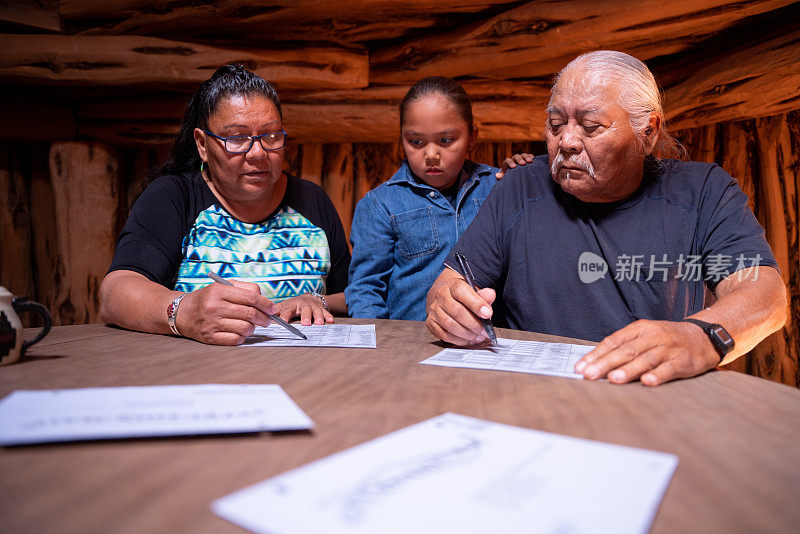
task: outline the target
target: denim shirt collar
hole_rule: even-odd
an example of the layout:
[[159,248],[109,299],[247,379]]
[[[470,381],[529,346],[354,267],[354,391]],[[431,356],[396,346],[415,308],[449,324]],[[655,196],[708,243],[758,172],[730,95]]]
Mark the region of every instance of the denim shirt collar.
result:
[[[436,190],[435,188],[414,176],[406,159],[404,159],[399,170],[385,183],[390,185],[399,184],[405,184],[426,190]],[[462,173],[467,172],[469,173],[461,187],[466,185],[471,186],[473,182],[479,183],[482,178],[493,175],[494,171],[492,167],[484,164],[475,163],[467,160],[462,168]]]

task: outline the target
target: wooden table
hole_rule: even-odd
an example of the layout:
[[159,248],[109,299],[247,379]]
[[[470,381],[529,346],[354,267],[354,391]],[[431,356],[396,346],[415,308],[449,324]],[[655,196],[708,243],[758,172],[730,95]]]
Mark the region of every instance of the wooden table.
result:
[[[57,327],[20,363],[0,369],[0,397],[16,389],[41,389],[104,386],[214,383],[278,383],[316,423],[314,432],[87,442],[1,448],[0,457],[0,532],[236,532],[240,529],[213,515],[208,505],[220,496],[370,439],[448,411],[502,423],[677,454],[681,461],[652,528],[654,533],[695,532],[797,532],[800,527],[800,390],[734,372],[720,371],[654,388],[514,373],[417,365],[441,349],[420,322],[377,321],[378,349],[232,348],[209,346],[185,339],[129,332],[100,325]],[[539,340],[560,340],[554,337],[499,329],[503,337]],[[624,503],[607,513],[625,513]],[[341,320],[359,324],[369,321]]]

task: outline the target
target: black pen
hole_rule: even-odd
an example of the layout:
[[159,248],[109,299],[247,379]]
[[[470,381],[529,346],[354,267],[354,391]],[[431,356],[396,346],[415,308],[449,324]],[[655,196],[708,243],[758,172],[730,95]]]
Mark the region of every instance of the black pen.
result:
[[[455,253],[455,257],[458,262],[463,275],[467,283],[477,292],[478,290],[475,284],[471,269],[467,260],[464,256],[458,253]],[[496,335],[492,323],[490,319],[478,318],[480,319],[493,347],[498,347]]]
[[[286,329],[290,332],[304,339],[309,339],[302,332],[282,319],[276,315],[271,314],[267,314],[269,318]],[[217,274],[213,272],[209,271],[208,274],[209,277],[216,282],[230,286],[234,286],[229,281],[223,278]]]

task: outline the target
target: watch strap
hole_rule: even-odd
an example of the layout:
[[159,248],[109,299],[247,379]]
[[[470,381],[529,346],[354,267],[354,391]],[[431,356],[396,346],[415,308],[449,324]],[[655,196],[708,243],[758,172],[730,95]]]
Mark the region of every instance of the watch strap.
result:
[[173,334],[180,336],[182,335],[178,330],[176,324],[177,311],[182,300],[187,294],[182,294],[174,299],[167,307],[167,318],[169,327]]
[[[681,322],[690,322],[700,327],[706,334],[717,352],[720,356],[720,362],[724,359],[725,355],[734,348],[735,343],[732,337],[721,325],[707,322],[693,318],[684,318]],[[728,342],[721,338],[719,334],[723,334],[728,340]]]

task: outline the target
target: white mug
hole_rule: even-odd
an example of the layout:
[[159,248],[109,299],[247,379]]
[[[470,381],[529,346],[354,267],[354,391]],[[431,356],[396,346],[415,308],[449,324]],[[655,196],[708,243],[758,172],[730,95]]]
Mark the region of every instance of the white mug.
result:
[[[49,331],[51,327],[51,317],[48,311],[44,306],[25,297],[15,297],[4,287],[0,286],[0,365],[10,364],[17,361],[29,347],[41,340]],[[44,327],[32,341],[23,341],[23,328],[18,313],[30,311],[40,314],[44,322]]]

